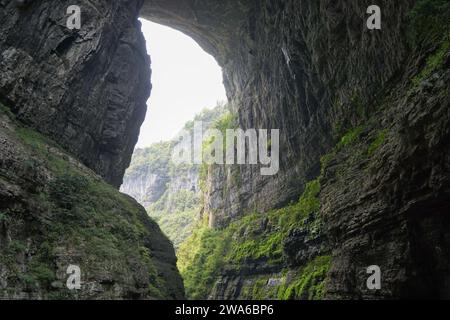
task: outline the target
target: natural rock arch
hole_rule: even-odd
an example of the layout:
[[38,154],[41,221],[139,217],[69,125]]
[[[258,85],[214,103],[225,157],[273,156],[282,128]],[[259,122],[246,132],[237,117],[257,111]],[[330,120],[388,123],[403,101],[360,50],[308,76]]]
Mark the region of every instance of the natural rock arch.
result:
[[[33,2],[19,11],[12,1],[0,1],[0,75],[0,95],[19,120],[52,138],[113,185],[119,186],[135,145],[144,116],[150,87],[150,72],[141,66],[149,63],[138,21],[139,16],[179,29],[189,35],[217,59],[224,71],[224,82],[243,128],[279,128],[282,132],[281,174],[271,179],[260,177],[258,169],[247,167],[240,170],[241,184],[227,189],[228,197],[224,197],[223,173],[219,171],[208,196],[207,210],[214,213],[217,226],[224,226],[232,219],[253,210],[264,211],[285,205],[301,194],[307,181],[316,178],[320,170],[320,157],[330,151],[346,131],[365,122],[369,116],[377,115],[375,127],[364,131],[366,143],[385,125],[391,136],[389,150],[380,153],[372,172],[365,171],[359,160],[343,168],[350,156],[344,152],[333,163],[324,182],[321,213],[324,217],[334,256],[327,293],[334,297],[377,297],[354,283],[355,279],[362,280],[365,276],[363,267],[373,259],[398,273],[389,274],[385,280],[387,296],[399,297],[428,292],[436,296],[447,289],[442,279],[448,279],[448,254],[438,248],[448,248],[448,218],[438,216],[448,209],[448,164],[448,126],[448,113],[442,106],[439,90],[448,89],[448,81],[436,82],[430,98],[425,89],[412,98],[407,95],[411,74],[418,74],[426,59],[422,56],[415,57],[406,40],[407,16],[416,1],[378,1],[383,10],[383,32],[365,29],[367,1],[264,0],[260,1],[209,0],[81,1],[84,22],[81,31],[70,31],[65,26],[66,3],[54,0]],[[423,251],[438,262],[419,260]],[[339,167],[348,179],[339,185]],[[388,100],[378,101],[376,92]],[[443,72],[438,77],[449,79]],[[427,290],[409,290],[422,287]]]
[[[412,1],[400,4],[384,3],[384,27],[390,30],[382,35],[365,29],[367,7],[365,3],[325,1],[267,0],[263,1],[205,0],[145,0],[140,13],[142,17],[177,29],[187,34],[200,44],[204,50],[213,55],[223,69],[225,89],[239,116],[241,128],[281,128],[282,149],[287,151],[282,154],[280,179],[265,179],[253,168],[243,168],[248,172],[241,174],[252,187],[254,195],[242,194],[242,205],[236,207],[230,203],[211,203],[210,211],[220,211],[231,206],[234,215],[238,215],[250,208],[264,210],[287,203],[300,195],[306,182],[317,176],[319,158],[333,145],[337,137],[333,130],[337,123],[352,127],[358,123],[358,107],[354,100],[358,98],[360,104],[370,104],[369,98],[398,70],[407,52],[402,26],[403,17],[398,12],[408,12]],[[396,55],[388,54],[395,49]]]

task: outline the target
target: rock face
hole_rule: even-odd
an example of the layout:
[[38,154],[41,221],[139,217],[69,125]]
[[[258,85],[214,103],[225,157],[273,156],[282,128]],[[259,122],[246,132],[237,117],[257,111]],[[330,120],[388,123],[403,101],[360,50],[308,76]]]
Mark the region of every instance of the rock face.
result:
[[[229,170],[223,166],[210,168],[207,182],[206,205],[212,226],[227,230],[230,223],[251,212],[263,212],[275,207],[282,207],[299,196],[307,182],[321,175],[320,211],[332,256],[326,289],[328,298],[362,298],[447,297],[450,292],[448,262],[448,216],[449,199],[448,144],[449,139],[448,94],[449,45],[448,40],[450,9],[447,1],[425,0],[378,3],[382,10],[382,30],[369,30],[366,26],[368,2],[364,1],[224,1],[148,1],[144,3],[143,15],[155,21],[173,26],[189,34],[217,59],[224,70],[224,80],[229,98],[236,104],[241,128],[281,128],[281,172],[275,177],[260,177],[258,167],[247,166]],[[211,297],[243,297],[243,289],[251,277],[258,272],[250,263],[235,269],[221,268],[214,274],[222,274]],[[366,288],[367,267],[373,264],[379,265],[383,271],[383,290],[371,291]],[[294,232],[289,242],[295,244],[286,253],[298,250],[297,266],[302,267],[301,253],[311,251],[302,247],[304,233]],[[325,163],[320,171],[320,159],[323,155]]]
[[[142,1],[80,1],[82,25],[81,30],[70,30],[66,27],[67,3],[59,1],[1,1],[0,3],[0,151],[0,298],[15,299],[180,299],[184,297],[183,283],[178,271],[173,246],[139,204],[104,182],[102,178],[116,187],[120,186],[125,170],[128,166],[146,110],[146,101],[150,92],[150,62],[137,18]],[[81,290],[69,290],[66,285],[67,271],[70,265],[77,265],[81,272]]]
[[128,166],[146,111],[146,104],[150,91],[150,63],[137,19],[142,1],[85,1],[80,3],[82,26],[81,30],[70,30],[66,27],[67,15],[67,4],[60,1],[33,1],[26,6],[17,7],[14,1],[0,1],[1,34],[0,39],[0,93],[3,102],[13,106],[13,111],[19,119],[55,140],[67,150],[114,185],[120,186],[124,172]]
[[[300,290],[311,277],[320,282],[312,285],[314,292],[306,297],[357,298],[449,297],[449,255],[449,144],[449,45],[448,40],[450,8],[446,0],[378,1],[382,11],[382,30],[369,30],[366,25],[368,1],[332,0],[311,1],[303,0],[202,0],[82,1],[83,29],[70,32],[65,26],[65,5],[58,1],[31,1],[19,9],[10,1],[0,1],[0,100],[8,105],[17,118],[53,139],[74,156],[114,185],[119,186],[129,161],[144,113],[149,84],[148,60],[136,16],[141,16],[179,29],[192,36],[205,50],[214,55],[224,71],[224,81],[229,99],[239,115],[240,128],[281,129],[281,170],[275,177],[262,177],[257,166],[243,166],[239,168],[210,167],[207,178],[206,203],[211,225],[225,231],[211,230],[202,234],[219,239],[231,234],[235,245],[228,258],[241,263],[236,268],[219,265],[210,274],[215,284],[207,295],[212,298],[252,297],[248,288],[280,287],[279,282],[289,282],[283,297],[305,298]],[[319,180],[320,208],[312,211],[323,225],[317,244],[309,229],[273,221],[270,228],[236,230],[234,223],[253,211],[263,214],[274,208],[282,208],[308,190],[307,182]],[[268,256],[267,246],[261,244],[274,244],[293,266],[278,264],[272,269],[258,268],[259,258]],[[369,291],[366,286],[366,267],[379,264],[383,274],[382,291]],[[294,273],[282,274],[285,267],[296,269]],[[255,280],[251,273],[258,272],[264,276]],[[270,243],[256,243],[260,236]],[[300,202],[300,212],[309,204]],[[280,249],[280,238],[287,244]],[[284,229],[280,237],[276,227]],[[189,279],[195,284],[197,274]]]
[[[149,219],[144,209],[133,199],[120,193],[83,165],[62,150],[53,142],[31,129],[20,124],[4,106],[0,104],[0,143],[1,147],[0,160],[0,299],[180,299],[184,297],[183,283],[176,267],[176,259],[172,244],[162,233],[156,223]],[[80,267],[81,285],[80,290],[69,290],[66,285],[69,265]]]
[[[403,1],[399,4],[383,3],[383,21],[386,32],[374,32],[366,29],[367,7],[365,2],[335,1],[264,1],[260,2],[240,1],[238,6],[232,1],[184,1],[146,1],[141,14],[158,22],[168,24],[188,33],[216,58],[224,70],[224,81],[229,97],[238,108],[241,128],[281,129],[281,172],[275,177],[262,177],[258,167],[245,166],[241,168],[242,183],[229,192],[230,196],[239,198],[238,204],[230,199],[217,200],[218,196],[211,194],[213,201],[209,205],[213,211],[226,212],[225,216],[218,215],[215,220],[218,226],[225,224],[230,213],[234,216],[239,216],[251,209],[264,211],[298,198],[306,182],[317,177],[320,156],[333,146],[341,131],[357,124],[360,117],[358,113],[370,111],[357,109],[359,105],[369,105],[368,101],[400,68],[406,56],[405,17],[415,1]],[[223,179],[220,174],[212,193],[223,194],[221,186]]]
[[[441,69],[436,70],[428,80],[420,79],[414,86],[409,76],[405,76],[386,96],[385,105],[379,105],[380,111],[365,124],[358,141],[337,153],[330,162],[322,180],[321,202],[325,228],[333,249],[333,261],[327,289],[329,298],[421,298],[448,299],[450,295],[450,239],[449,235],[450,217],[450,203],[449,130],[450,116],[449,111],[450,45],[446,47]],[[375,293],[365,286],[366,268],[370,265],[379,265],[382,271],[383,288]]]
[[169,170],[169,166],[171,143],[159,143],[147,149],[138,149],[134,152],[130,167],[126,173],[124,178],[124,182],[121,187],[121,191],[133,197],[145,207],[159,200],[167,190],[167,186],[170,181]]

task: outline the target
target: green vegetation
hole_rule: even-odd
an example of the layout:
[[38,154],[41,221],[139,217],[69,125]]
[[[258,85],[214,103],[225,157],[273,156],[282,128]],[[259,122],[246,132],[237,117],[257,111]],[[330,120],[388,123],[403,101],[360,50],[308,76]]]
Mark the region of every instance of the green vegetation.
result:
[[164,233],[172,242],[177,251],[182,242],[191,235],[194,225],[195,221],[197,221],[199,210],[195,209],[193,210],[181,211],[177,211],[170,213],[164,212],[155,214],[150,211],[150,216],[157,222],[161,229]]
[[450,2],[447,0],[419,0],[411,11],[408,16],[409,20],[409,32],[408,37],[411,47],[423,51],[427,51],[431,48],[436,50],[427,58],[425,66],[419,74],[412,79],[414,86],[418,86],[421,82],[443,66],[444,60],[450,49]]
[[321,175],[322,177],[325,173],[325,170],[330,164],[332,162],[336,155],[336,151],[334,149],[333,151],[321,157],[320,161],[321,163]]
[[228,111],[224,114],[213,123],[212,128],[219,130],[223,135],[225,138],[226,134],[227,129],[236,129],[238,126],[238,118],[237,114],[230,112],[232,111]]
[[[223,138],[223,143],[219,151],[225,154],[224,150],[225,152],[231,146],[233,146],[235,141],[228,141],[226,138],[226,131],[229,129],[238,129],[238,118],[237,114],[232,113],[230,110],[226,110],[222,115],[212,122],[211,129],[215,129],[221,131]],[[202,191],[206,191],[206,180],[211,166],[205,163],[200,166],[199,173],[199,184]],[[215,137],[211,137],[204,140],[202,148],[204,155],[214,155],[212,151],[213,145],[215,141]],[[238,171],[232,168],[232,180],[236,183],[240,183],[238,175]]]
[[56,177],[56,179],[51,182],[49,186],[49,192],[52,199],[62,208],[67,209],[71,209],[73,205],[77,203],[78,199],[78,194],[82,193],[84,189],[88,187],[89,182],[87,178],[81,175],[74,175],[65,174]]
[[[29,202],[36,205],[31,215],[25,208],[16,207],[14,212],[16,228],[20,228],[25,224],[33,229],[16,233],[27,235],[31,230],[35,238],[22,239],[10,233],[12,240],[0,250],[0,263],[7,269],[7,280],[11,288],[16,283],[29,288],[42,289],[50,298],[61,299],[73,297],[73,293],[65,289],[56,289],[51,284],[56,281],[57,265],[62,252],[70,253],[83,270],[89,270],[88,274],[92,277],[99,274],[110,275],[115,278],[122,277],[123,284],[133,289],[147,285],[142,292],[156,298],[163,298],[169,296],[167,285],[158,274],[153,259],[153,254],[146,245],[150,242],[158,243],[152,239],[159,234],[153,231],[158,230],[155,223],[145,219],[145,212],[130,198],[120,193],[86,168],[74,161],[54,143],[41,135],[28,128],[18,126],[13,133],[27,152],[27,161],[23,167],[34,166],[34,172],[46,172],[46,180],[41,189],[31,191],[27,195]],[[147,273],[147,279],[134,279],[126,275],[138,272]],[[9,211],[1,211],[0,216],[0,225],[8,222]],[[27,264],[23,263],[26,256]]]
[[305,266],[301,268],[299,274],[294,282],[286,287],[287,285],[283,286],[287,289],[279,291],[279,298],[285,300],[298,299],[319,300],[324,298],[324,292],[325,280],[331,264],[331,256],[319,256]]
[[200,121],[208,125],[214,123],[215,121],[223,116],[224,112],[227,112],[229,108],[226,104],[222,103],[218,103],[217,106],[212,109],[205,109],[201,112],[195,116],[193,120],[186,123],[184,127],[184,129],[189,131],[193,130],[195,121]]
[[355,142],[359,137],[363,131],[365,129],[361,126],[354,128],[347,132],[341,139],[337,147],[340,149],[349,145]]
[[[320,191],[320,185],[319,180],[314,180],[306,185],[305,191],[297,203],[263,214],[255,214],[247,216],[237,222],[233,223],[229,228],[239,234],[243,234],[238,241],[234,241],[230,247],[229,258],[230,262],[237,263],[247,260],[256,260],[263,259],[272,264],[279,264],[283,257],[283,243],[293,229],[305,227],[305,220],[311,214],[318,213],[320,206],[318,195]],[[265,230],[258,229],[263,223],[263,221],[267,221],[267,226]],[[318,218],[314,227],[320,227],[320,222]]]
[[173,146],[172,142],[162,142],[153,144],[148,148],[135,150],[131,164],[127,171],[127,176],[138,176],[142,174],[142,170],[146,170],[145,169],[150,166],[155,173],[167,173],[169,170],[171,155]]
[[199,198],[197,193],[189,190],[181,190],[171,195],[169,200],[169,192],[167,192],[156,202],[147,208],[148,213],[158,224],[167,237],[172,241],[176,250],[180,247],[179,246],[191,233],[200,211],[199,202]]
[[[429,56],[425,66],[419,74],[412,79],[413,83],[415,86],[419,85],[422,81],[430,76],[434,72],[442,68],[444,63],[445,56],[449,53],[450,47],[450,39],[445,39],[435,53]],[[449,35],[450,38],[450,32]]]
[[219,272],[224,265],[225,260],[225,256],[228,250],[229,244],[229,233],[216,230],[209,228],[207,220],[203,219],[195,228],[191,236],[183,243],[178,252],[178,267],[183,277],[186,291],[186,296],[192,299],[205,299]]
[[[331,256],[318,256],[296,271],[285,270],[276,278],[271,278],[266,275],[257,277],[243,284],[242,295],[243,299],[262,300],[272,299],[283,300],[320,300],[324,298],[325,290],[326,278],[331,265]],[[287,279],[293,279],[290,281]]]
[[176,211],[180,212],[198,209],[199,201],[199,196],[195,191],[185,189],[181,189],[177,191],[172,193],[167,192],[157,201],[153,203],[147,208],[150,213],[157,215],[158,212],[165,213],[172,213]]
[[8,219],[8,214],[6,212],[0,211],[0,222],[7,221]]
[[[237,114],[232,113],[231,111],[226,111],[222,116],[215,120],[212,124],[211,129],[215,129],[221,132],[223,140],[223,143],[220,152],[224,153],[228,147],[233,145],[235,141],[228,141],[226,138],[226,134],[228,129],[238,129],[238,119]],[[205,155],[211,155],[213,150],[212,149],[215,142],[215,137],[213,136],[206,139],[203,143],[203,151]]]
[[350,130],[341,138],[339,142],[329,153],[322,156],[320,160],[321,164],[321,176],[323,176],[325,172],[324,171],[335,158],[337,153],[343,149],[355,143],[360,137],[364,130],[364,126],[359,126]]
[[387,132],[388,131],[384,130],[380,132],[375,139],[370,145],[368,149],[368,155],[370,156],[374,154],[385,142],[386,140]]
[[[241,264],[246,261],[263,261],[269,264],[276,265],[283,262],[285,257],[284,244],[291,231],[296,228],[306,228],[312,234],[320,232],[321,222],[317,214],[321,204],[317,198],[320,191],[320,184],[318,179],[307,184],[304,192],[297,203],[263,214],[252,214],[235,221],[223,230],[216,230],[210,229],[206,218],[194,229],[193,233],[181,246],[178,252],[179,261],[178,265],[185,282],[187,297],[194,299],[204,299],[225,265],[238,269]],[[311,213],[316,217],[313,222],[306,223],[306,219],[311,217]]]
[[30,171],[33,171],[43,164],[56,174],[62,174],[73,170],[73,165],[70,164],[68,155],[62,151],[61,147],[54,142],[31,128],[19,126],[16,130],[16,135],[22,142],[36,157],[27,160],[27,164],[30,168]]

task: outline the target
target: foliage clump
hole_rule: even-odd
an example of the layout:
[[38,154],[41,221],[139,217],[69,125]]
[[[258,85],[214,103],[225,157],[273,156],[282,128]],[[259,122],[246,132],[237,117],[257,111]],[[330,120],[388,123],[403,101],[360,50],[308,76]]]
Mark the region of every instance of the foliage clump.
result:
[[88,179],[81,175],[64,174],[60,176],[57,176],[55,180],[50,183],[49,188],[49,192],[52,198],[55,202],[59,204],[61,208],[67,209],[71,209],[73,205],[77,203],[79,196],[88,185]]
[[435,53],[431,55],[427,58],[425,66],[422,70],[418,75],[414,77],[412,81],[415,86],[418,86],[423,80],[427,78],[436,71],[442,68],[444,64],[445,57],[449,54],[450,48],[450,32],[449,34],[449,39],[444,40]]
[[319,256],[300,269],[295,281],[287,286],[285,286],[285,290],[279,290],[279,298],[285,300],[299,299],[306,300],[319,300],[323,299],[325,291],[324,289],[326,277],[331,264],[331,256]]
[[[35,190],[28,190],[27,196],[34,209],[31,213],[25,208],[18,206],[14,208],[14,221],[10,221],[11,211],[0,211],[0,225],[14,223],[18,229],[26,225],[28,234],[26,240],[17,236],[25,232],[10,233],[10,238],[0,251],[0,263],[6,273],[6,279],[12,288],[16,284],[36,292],[41,292],[44,298],[53,298],[58,299],[73,298],[73,294],[63,286],[55,287],[53,283],[64,281],[56,276],[65,270],[58,270],[58,264],[62,251],[73,254],[74,263],[78,263],[82,270],[90,270],[85,274],[93,279],[100,274],[114,279],[124,286],[124,290],[139,288],[142,297],[164,298],[171,296],[166,281],[158,273],[153,252],[148,248],[148,243],[155,243],[152,237],[159,236],[152,231],[159,231],[154,222],[145,218],[145,213],[135,201],[119,192],[88,169],[74,161],[54,143],[31,129],[19,125],[10,131],[20,143],[30,162],[36,165],[35,172],[46,172],[42,176],[45,181],[35,181],[42,184],[42,188]],[[129,274],[145,274],[143,279],[133,279]]]
[[408,36],[410,44],[413,48],[427,47],[431,44],[441,41],[443,37],[448,39],[450,37],[449,33],[450,29],[450,2],[447,0],[418,0],[413,8],[408,15],[409,24],[408,31]]
[[173,146],[171,142],[162,142],[153,144],[149,147],[144,149],[139,149],[135,150],[131,164],[127,171],[127,176],[140,176],[145,168],[151,167],[154,172],[165,173],[169,171],[169,167],[172,149]]
[[364,128],[361,126],[354,128],[347,132],[341,139],[341,140],[338,145],[338,149],[341,148],[345,147],[355,142],[361,134],[363,132]]
[[209,228],[207,219],[203,219],[198,224],[191,235],[182,245],[178,253],[178,267],[183,278],[187,297],[191,299],[206,299],[207,295],[220,271],[224,264],[226,254],[229,248],[230,236],[230,232],[223,232]]
[[297,202],[286,207],[263,214],[257,213],[243,217],[222,230],[210,229],[206,218],[194,229],[193,233],[181,246],[178,252],[178,267],[184,279],[187,296],[192,299],[206,299],[208,293],[225,265],[238,269],[243,262],[254,261],[263,261],[269,264],[276,265],[284,262],[285,257],[284,248],[285,240],[293,229],[304,227],[305,221],[312,213],[317,213],[320,208],[320,203],[318,197],[320,190],[320,183],[318,179],[307,184],[303,194]]

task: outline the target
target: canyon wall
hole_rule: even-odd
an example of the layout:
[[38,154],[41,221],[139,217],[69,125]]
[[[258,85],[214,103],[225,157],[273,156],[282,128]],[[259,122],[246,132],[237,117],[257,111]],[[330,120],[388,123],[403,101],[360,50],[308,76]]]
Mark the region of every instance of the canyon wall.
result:
[[[188,254],[183,261],[195,261],[182,269],[193,271],[188,279],[191,292],[198,297],[223,298],[363,298],[448,297],[449,291],[449,140],[449,4],[444,0],[376,1],[382,10],[382,30],[368,30],[366,9],[374,1],[240,0],[207,0],[81,1],[84,23],[80,31],[69,31],[65,26],[67,4],[60,1],[33,1],[18,9],[11,0],[0,2],[0,51],[0,100],[21,124],[26,124],[54,140],[67,152],[118,188],[129,162],[145,112],[145,102],[150,90],[148,60],[137,20],[138,15],[183,31],[214,56],[222,67],[228,96],[242,128],[281,129],[281,168],[278,176],[262,177],[258,166],[209,167],[205,179],[205,212],[211,227],[200,232],[200,249],[213,238],[230,246],[208,246],[203,253],[213,253],[207,280],[202,274],[204,265]],[[383,272],[383,285],[380,291],[368,290],[366,268],[375,263]]]
[[68,2],[62,1],[32,1],[21,7],[16,6],[15,1],[0,1],[0,50],[2,54],[0,62],[0,93],[3,103],[12,106],[12,111],[19,119],[55,140],[68,151],[76,156],[85,164],[100,174],[110,183],[119,187],[137,141],[140,127],[146,112],[146,102],[150,93],[150,62],[137,18],[142,1],[81,1],[77,3],[82,9],[82,29],[70,30],[66,27]]
[[[121,190],[135,199],[145,207],[148,213],[160,226],[162,230],[173,243],[176,249],[190,236],[193,228],[201,214],[202,206],[202,192],[199,179],[202,166],[197,164],[187,163],[178,164],[173,161],[173,157],[175,150],[185,149],[192,150],[195,144],[203,144],[202,138],[194,135],[194,122],[201,122],[204,135],[208,129],[212,129],[221,118],[230,114],[226,105],[218,104],[215,108],[205,109],[200,113],[194,116],[172,140],[153,144],[147,148],[135,150],[130,166],[126,172]],[[189,133],[190,142],[184,140],[183,132]]]
[[[70,30],[66,27],[68,1],[17,1],[1,0],[0,5],[0,275],[0,299],[180,299],[184,297],[183,283],[176,266],[175,252],[171,243],[136,201],[118,192],[125,170],[129,164],[146,110],[146,101],[150,92],[150,61],[137,17],[142,1],[77,1],[82,10],[82,29]],[[68,267],[72,265],[78,266],[80,271],[80,290],[70,290],[66,284]]]
[[[142,13],[144,17],[179,29],[195,38],[205,50],[215,56],[224,71],[224,82],[228,95],[238,114],[240,128],[281,129],[281,169],[278,175],[271,177],[260,176],[259,166],[213,166],[208,169],[205,209],[210,225],[218,229],[217,233],[199,231],[197,238],[232,242],[231,247],[205,245],[198,253],[212,265],[223,266],[206,273],[216,281],[213,291],[204,292],[197,283],[204,287],[212,284],[194,270],[188,280],[188,293],[197,297],[224,298],[252,297],[251,292],[270,292],[257,297],[306,297],[300,288],[311,287],[313,297],[319,291],[326,298],[449,297],[448,249],[449,201],[448,142],[449,138],[448,89],[449,46],[448,40],[450,8],[447,2],[438,0],[374,1],[192,1],[146,1]],[[303,217],[306,226],[287,226],[270,218],[272,209],[303,212],[312,213],[314,218]],[[320,207],[309,212],[300,198],[308,181],[318,181]],[[374,264],[383,270],[383,288],[379,291],[367,290],[367,267]],[[369,30],[366,25],[368,7],[374,3],[382,9],[382,30]],[[324,290],[311,285],[315,268],[328,268],[325,279],[321,273],[315,280],[325,286]],[[254,211],[262,215],[251,222],[262,227],[256,230],[246,219]],[[267,248],[283,254],[283,263],[267,252]],[[200,267],[186,249],[187,259],[194,269]],[[308,228],[308,220],[314,224],[318,218],[321,228]],[[314,256],[326,264],[314,265]],[[192,242],[188,248],[192,249],[203,242]]]

